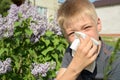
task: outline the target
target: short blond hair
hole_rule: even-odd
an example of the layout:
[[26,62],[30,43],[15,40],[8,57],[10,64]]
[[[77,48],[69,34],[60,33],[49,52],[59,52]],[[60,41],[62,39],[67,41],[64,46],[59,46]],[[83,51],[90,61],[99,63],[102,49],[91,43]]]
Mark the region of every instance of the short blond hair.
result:
[[79,14],[85,14],[90,17],[94,20],[97,21],[97,17],[98,18],[96,13],[94,5],[88,0],[66,0],[60,7],[58,10],[58,15],[57,16],[59,25],[63,28],[64,21],[68,19],[66,18],[69,18]]

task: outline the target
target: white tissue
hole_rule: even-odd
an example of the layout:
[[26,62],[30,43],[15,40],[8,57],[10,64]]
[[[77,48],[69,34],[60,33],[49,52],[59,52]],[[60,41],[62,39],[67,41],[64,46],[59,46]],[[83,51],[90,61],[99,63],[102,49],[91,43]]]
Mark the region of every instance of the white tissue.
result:
[[[75,32],[75,39],[72,43],[70,47],[72,50],[72,56],[74,56],[74,54],[78,46],[79,44],[80,46],[80,42],[79,37],[82,37],[84,39],[86,36],[87,35],[81,32]],[[95,68],[95,60],[94,62],[85,68],[87,70],[91,72],[93,72]],[[93,38],[91,38],[91,39],[95,45],[99,45],[100,44],[99,41],[98,41]]]

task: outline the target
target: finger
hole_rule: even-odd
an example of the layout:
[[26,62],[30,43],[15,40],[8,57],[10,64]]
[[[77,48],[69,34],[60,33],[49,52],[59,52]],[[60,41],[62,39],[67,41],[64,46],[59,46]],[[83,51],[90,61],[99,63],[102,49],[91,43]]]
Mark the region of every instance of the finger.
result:
[[96,53],[91,57],[90,61],[91,59],[91,62],[95,61],[97,57],[99,54],[100,53]]
[[87,35],[85,39],[81,38],[80,39],[79,37],[81,46],[85,47],[85,45],[86,47],[90,40],[90,37],[88,36]]
[[[79,53],[83,54],[84,56],[87,55],[89,53],[89,51],[91,49],[92,45],[93,45],[92,40],[90,39],[90,37],[86,37],[86,39],[82,39],[80,38],[81,41],[80,41],[80,45],[78,46],[77,51]],[[82,42],[81,42],[82,41]]]
[[94,56],[97,52],[97,47],[94,43],[91,49],[90,48],[88,55],[86,55],[90,58]]
[[88,43],[85,44],[85,46],[84,50],[87,51],[88,51],[92,48],[93,44],[92,40],[89,40]]

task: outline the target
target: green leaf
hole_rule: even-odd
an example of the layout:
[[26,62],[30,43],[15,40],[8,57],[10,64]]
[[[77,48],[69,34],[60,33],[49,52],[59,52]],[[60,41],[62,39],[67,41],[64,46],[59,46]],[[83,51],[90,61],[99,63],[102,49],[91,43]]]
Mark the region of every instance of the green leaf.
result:
[[56,39],[52,40],[52,41],[55,47],[56,46],[59,44],[60,40]]
[[29,49],[28,51],[31,55],[32,56],[36,59],[37,59],[37,55],[35,51],[33,50],[35,49],[31,50],[33,49]]
[[23,33],[21,32],[17,32],[13,35],[15,36],[19,36]]
[[63,51],[64,50],[64,46],[65,45],[61,44],[56,48],[60,51]]
[[41,37],[41,39],[45,44],[45,46],[48,46],[50,44],[50,40],[46,39],[43,37]]
[[47,47],[50,43],[50,40],[46,40],[44,41],[46,45]]
[[52,57],[57,61],[58,61],[58,55],[59,54],[55,53],[51,55],[53,56]]
[[48,55],[44,57],[44,61],[50,61],[51,57],[52,56]]
[[30,43],[30,39],[26,39],[25,41],[28,45]]
[[0,54],[1,56],[4,52],[5,51],[4,48],[1,48],[0,50]]
[[54,50],[54,48],[52,47],[48,47],[48,48],[42,51],[42,53],[44,56],[50,51]]
[[22,13],[18,13],[18,17],[21,18],[22,17]]
[[8,52],[8,49],[6,48],[1,48],[0,51],[0,55],[4,54],[4,52]]
[[25,31],[27,34],[27,35],[31,36],[32,32],[33,31],[29,29],[25,29]]
[[46,34],[44,34],[51,37],[54,33],[51,31],[46,31]]
[[16,44],[15,45],[19,46],[20,44],[20,39],[16,39]]
[[21,23],[16,21],[14,24],[15,28],[16,27],[21,25]]

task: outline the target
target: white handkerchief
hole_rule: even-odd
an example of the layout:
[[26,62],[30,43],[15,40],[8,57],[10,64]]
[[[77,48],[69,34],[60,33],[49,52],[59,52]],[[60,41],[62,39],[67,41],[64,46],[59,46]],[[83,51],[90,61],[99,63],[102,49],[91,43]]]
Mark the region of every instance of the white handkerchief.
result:
[[[75,32],[75,39],[72,43],[70,47],[72,50],[72,56],[74,56],[74,54],[78,46],[79,44],[80,46],[80,43],[79,36],[83,38],[87,37],[85,36],[87,35],[81,32]],[[95,68],[95,60],[94,62],[87,66],[85,69],[91,72],[93,72]],[[98,41],[93,38],[91,38],[91,39],[95,45],[99,45],[100,44],[99,41]]]

